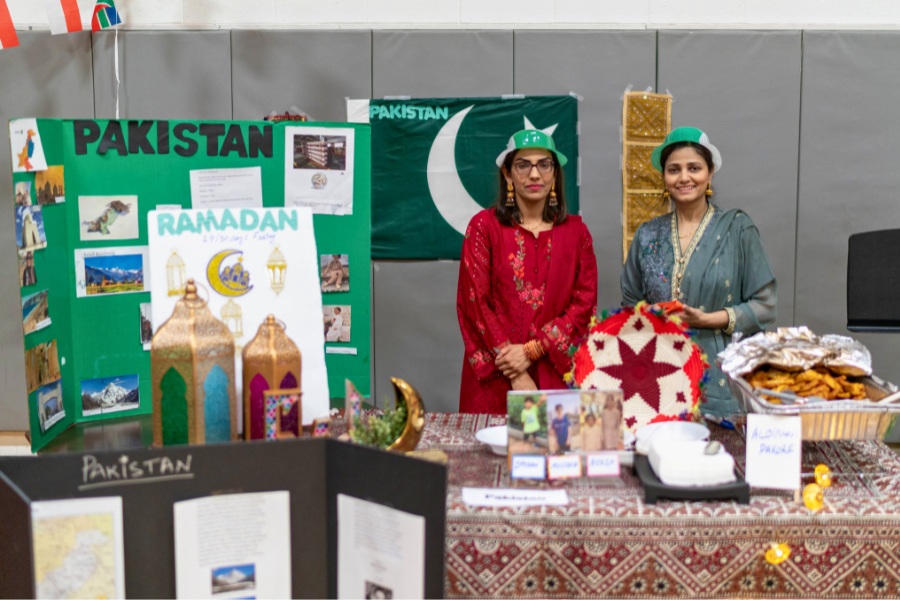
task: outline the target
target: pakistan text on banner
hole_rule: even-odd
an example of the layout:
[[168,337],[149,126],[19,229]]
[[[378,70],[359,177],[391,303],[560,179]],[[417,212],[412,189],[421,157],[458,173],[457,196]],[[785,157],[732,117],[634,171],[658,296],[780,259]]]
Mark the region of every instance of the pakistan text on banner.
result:
[[348,101],[348,120],[369,121],[372,135],[372,257],[376,259],[458,259],[467,224],[477,212],[494,204],[500,191],[496,158],[506,148],[509,137],[517,131],[527,128],[543,129],[552,135],[558,149],[570,159],[565,169],[565,196],[569,213],[578,214],[577,159],[578,155],[577,100],[574,96],[536,96],[509,98],[442,98],[369,101],[366,113],[364,101]]

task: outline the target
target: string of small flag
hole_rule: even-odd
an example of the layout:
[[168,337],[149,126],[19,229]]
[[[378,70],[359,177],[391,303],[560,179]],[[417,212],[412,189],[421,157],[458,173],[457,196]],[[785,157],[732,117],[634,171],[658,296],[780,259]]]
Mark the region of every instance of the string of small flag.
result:
[[[77,0],[44,0],[52,35],[81,32],[83,28]],[[115,0],[96,0],[91,19],[91,30],[95,32],[116,27],[124,23],[121,13],[116,9]],[[0,0],[0,50],[18,46],[19,42],[6,0]]]

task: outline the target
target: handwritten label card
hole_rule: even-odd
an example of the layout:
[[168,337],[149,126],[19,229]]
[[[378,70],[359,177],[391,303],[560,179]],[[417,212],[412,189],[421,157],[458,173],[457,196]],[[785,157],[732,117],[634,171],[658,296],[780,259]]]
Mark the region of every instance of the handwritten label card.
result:
[[620,476],[620,462],[618,452],[602,452],[604,453],[591,454],[586,457],[586,473],[588,477],[616,476]]
[[581,462],[581,456],[576,454],[569,454],[558,456],[547,456],[548,468],[548,475],[549,479],[575,478],[581,477],[582,473]]
[[746,479],[750,486],[793,490],[800,488],[801,466],[801,418],[797,416],[776,416],[751,413],[747,415],[746,454]]
[[565,489],[552,490],[528,490],[481,488],[464,488],[462,490],[462,500],[466,505],[473,506],[500,507],[531,506],[562,506],[570,503]]
[[510,477],[514,479],[546,479],[546,457],[543,455],[511,455]]

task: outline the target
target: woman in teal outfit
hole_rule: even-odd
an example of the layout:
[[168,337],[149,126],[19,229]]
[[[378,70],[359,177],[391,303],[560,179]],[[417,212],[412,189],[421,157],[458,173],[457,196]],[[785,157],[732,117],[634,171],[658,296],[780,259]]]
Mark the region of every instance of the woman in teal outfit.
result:
[[665,185],[664,199],[672,201],[673,212],[643,223],[635,233],[621,277],[623,305],[633,305],[642,300],[652,304],[678,299],[684,306],[677,315],[697,333],[695,339],[705,352],[711,365],[702,412],[722,418],[741,411],[729,388],[726,377],[715,365],[716,357],[738,332],[746,336],[762,330],[775,321],[777,298],[776,281],[761,243],[758,231],[748,215],[738,209],[724,210],[711,202],[713,174],[721,168],[721,155],[703,131],[692,127],[674,129],[653,152],[651,158],[654,167],[662,172]]

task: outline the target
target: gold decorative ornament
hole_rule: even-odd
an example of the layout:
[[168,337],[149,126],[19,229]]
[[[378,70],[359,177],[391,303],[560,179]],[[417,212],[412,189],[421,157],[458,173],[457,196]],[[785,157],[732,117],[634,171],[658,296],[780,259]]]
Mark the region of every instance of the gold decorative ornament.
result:
[[183,296],[185,293],[185,263],[178,254],[176,250],[173,250],[171,255],[168,260],[166,265],[168,296]]
[[810,483],[804,487],[802,494],[804,504],[809,510],[816,511],[822,508],[824,504],[824,496],[822,488],[816,483]]
[[186,281],[184,297],[177,302],[170,318],[158,328],[152,339],[151,356],[154,444],[161,445],[231,441],[236,438],[236,422],[234,408],[236,404],[234,340],[230,330],[210,312],[206,301],[199,297],[193,278]]
[[514,192],[512,183],[508,180],[507,185],[506,206],[511,207],[515,205]]
[[829,467],[824,464],[818,464],[814,470],[814,475],[816,483],[823,489],[831,486],[832,482],[832,473]]
[[708,183],[707,187],[705,191],[705,196],[708,198],[712,196],[714,192],[713,191],[711,187],[711,184]]
[[296,344],[286,335],[284,327],[271,313],[260,326],[256,335],[242,350],[244,430],[244,439],[262,439],[266,438],[267,422],[267,409],[265,401],[265,392],[274,389],[301,389],[302,354]]
[[776,565],[780,564],[787,560],[791,553],[790,546],[784,543],[778,544],[773,544],[765,551],[765,559],[769,564]]
[[402,401],[405,405],[407,414],[405,426],[399,438],[390,445],[387,450],[404,453],[415,449],[420,440],[425,424],[425,408],[419,393],[408,382],[392,376],[391,380],[395,390],[396,401],[399,406]]
[[278,296],[283,290],[287,265],[284,255],[276,245],[269,257],[266,265],[268,273],[271,288]]

